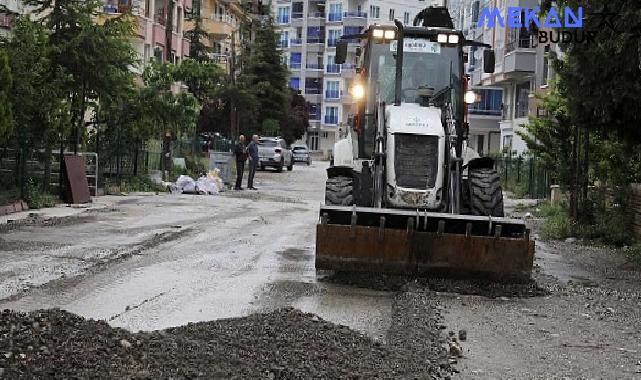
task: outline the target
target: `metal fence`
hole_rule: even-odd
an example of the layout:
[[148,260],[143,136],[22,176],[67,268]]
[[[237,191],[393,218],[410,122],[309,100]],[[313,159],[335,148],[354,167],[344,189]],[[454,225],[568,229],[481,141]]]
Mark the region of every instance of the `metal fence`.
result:
[[506,155],[504,156],[494,157],[496,169],[500,175],[504,190],[512,192],[517,196],[535,199],[544,199],[549,196],[550,186],[550,176],[540,159],[534,156],[518,156]]

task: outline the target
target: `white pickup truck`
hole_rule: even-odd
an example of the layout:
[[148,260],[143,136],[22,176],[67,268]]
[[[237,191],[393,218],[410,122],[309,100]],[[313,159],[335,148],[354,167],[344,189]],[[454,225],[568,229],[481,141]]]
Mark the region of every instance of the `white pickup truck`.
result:
[[285,140],[278,137],[264,137],[259,139],[259,163],[261,170],[265,170],[266,167],[274,167],[278,172],[282,171],[285,166],[289,172],[293,169],[294,161],[291,149],[288,148]]

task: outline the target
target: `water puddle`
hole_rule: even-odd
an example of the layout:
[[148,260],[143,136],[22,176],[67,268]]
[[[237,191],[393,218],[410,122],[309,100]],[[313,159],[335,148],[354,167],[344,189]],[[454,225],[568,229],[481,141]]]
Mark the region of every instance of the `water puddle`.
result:
[[590,278],[590,273],[580,268],[575,264],[556,252],[553,248],[549,247],[544,241],[536,240],[535,262],[540,267],[543,274],[553,277],[565,284],[572,283],[578,283],[587,287],[598,287],[596,280]]

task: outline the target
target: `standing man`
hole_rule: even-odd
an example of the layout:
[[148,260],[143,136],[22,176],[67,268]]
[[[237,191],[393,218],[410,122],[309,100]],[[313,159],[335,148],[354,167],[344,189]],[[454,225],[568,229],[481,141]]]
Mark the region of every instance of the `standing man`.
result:
[[249,174],[247,188],[251,190],[257,190],[253,185],[254,176],[257,168],[259,164],[259,157],[258,152],[259,142],[258,144],[259,139],[258,135],[253,135],[252,140],[248,147],[249,161]]
[[235,187],[234,190],[243,190],[242,185],[242,181],[244,169],[245,161],[247,158],[247,151],[245,145],[245,136],[240,134],[239,138],[239,142],[235,146],[234,152],[236,160],[237,176]]

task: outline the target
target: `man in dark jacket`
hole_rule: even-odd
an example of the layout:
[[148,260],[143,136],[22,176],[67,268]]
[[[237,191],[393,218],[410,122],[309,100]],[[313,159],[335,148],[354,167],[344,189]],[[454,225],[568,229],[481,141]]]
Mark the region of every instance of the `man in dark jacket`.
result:
[[257,168],[259,164],[259,156],[258,151],[259,143],[259,139],[258,135],[253,135],[252,140],[248,147],[249,163],[249,172],[247,188],[251,190],[257,190],[253,185],[254,176]]
[[240,134],[239,138],[239,142],[235,146],[234,150],[234,154],[236,159],[237,177],[235,186],[234,190],[243,190],[242,185],[242,181],[244,169],[245,162],[247,158],[247,150],[245,146],[245,136]]

